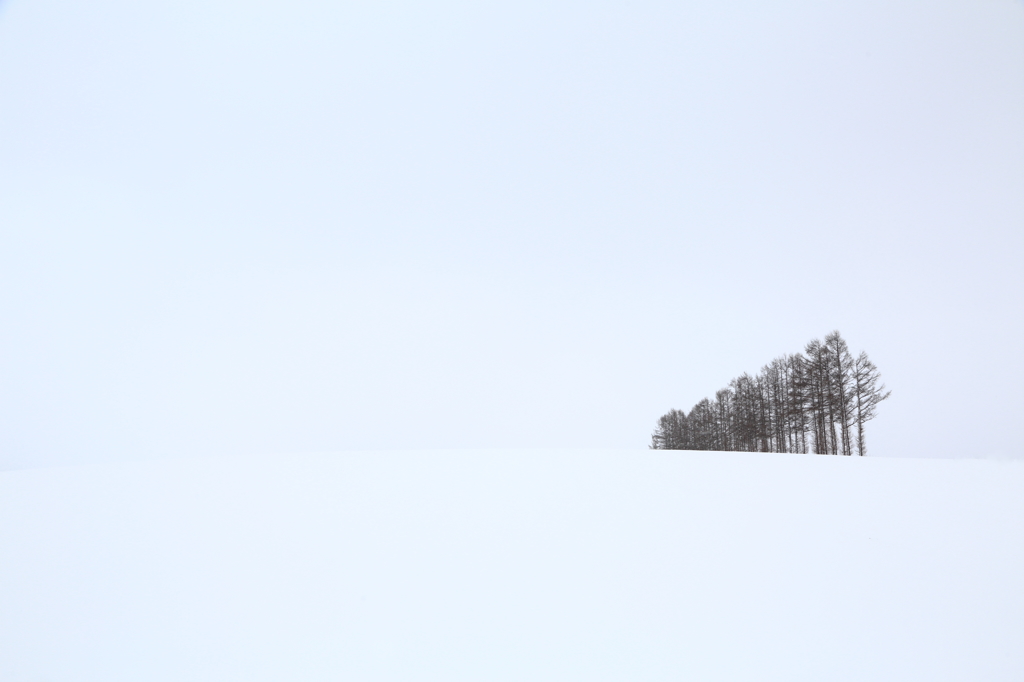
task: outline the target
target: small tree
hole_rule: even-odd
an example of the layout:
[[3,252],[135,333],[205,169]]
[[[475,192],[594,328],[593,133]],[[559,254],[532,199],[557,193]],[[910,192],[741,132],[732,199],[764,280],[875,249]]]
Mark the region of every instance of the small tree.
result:
[[659,419],[658,426],[653,434],[650,449],[677,450],[691,449],[690,429],[686,413],[680,410],[672,409]]

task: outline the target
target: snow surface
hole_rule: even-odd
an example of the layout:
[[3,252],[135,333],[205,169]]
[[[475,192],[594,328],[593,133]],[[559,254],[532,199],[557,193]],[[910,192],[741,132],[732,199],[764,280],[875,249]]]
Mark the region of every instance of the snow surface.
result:
[[1023,680],[1024,665],[1024,463],[1011,461],[866,459],[772,454],[574,451],[374,453],[172,461],[7,472],[0,474],[0,679],[21,681],[302,680]]

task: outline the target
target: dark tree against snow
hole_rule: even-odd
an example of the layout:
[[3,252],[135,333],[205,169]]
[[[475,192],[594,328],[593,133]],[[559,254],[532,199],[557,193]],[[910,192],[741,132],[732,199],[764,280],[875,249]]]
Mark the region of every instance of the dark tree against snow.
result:
[[688,420],[685,411],[673,409],[659,419],[658,426],[652,436],[651,449],[658,449],[679,450],[692,449]]
[[855,421],[857,432],[857,454],[861,456],[866,454],[864,427],[866,423],[875,417],[878,404],[890,396],[891,391],[886,391],[884,384],[879,384],[880,373],[875,365],[869,359],[865,352],[861,352],[854,363],[853,378]]
[[652,436],[651,449],[783,452],[814,452],[820,454],[862,455],[866,453],[865,424],[877,415],[877,405],[891,395],[880,382],[880,372],[863,352],[855,359],[837,330],[821,340],[813,340],[806,345],[803,354],[787,355],[774,359],[755,376],[744,374],[716,393],[713,399],[703,399],[688,413],[674,409],[661,417]]

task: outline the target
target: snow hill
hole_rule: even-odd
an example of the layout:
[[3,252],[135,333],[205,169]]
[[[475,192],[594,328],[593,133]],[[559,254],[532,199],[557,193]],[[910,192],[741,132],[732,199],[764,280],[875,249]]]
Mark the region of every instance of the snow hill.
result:
[[1009,461],[886,459],[732,453],[566,451],[466,451],[351,454],[153,462],[0,473],[0,679],[22,682],[91,681],[588,680],[923,680],[1024,681],[1024,463]]

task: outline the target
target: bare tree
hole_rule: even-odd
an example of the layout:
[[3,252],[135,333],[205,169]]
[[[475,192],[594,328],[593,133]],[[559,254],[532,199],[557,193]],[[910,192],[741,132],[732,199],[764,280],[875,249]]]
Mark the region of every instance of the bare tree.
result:
[[745,451],[756,451],[757,428],[756,423],[756,403],[754,397],[754,382],[748,373],[741,376],[729,382],[733,393],[732,425],[731,423],[733,445],[736,450]]
[[[806,344],[804,354],[786,355],[776,358],[753,377],[746,373],[734,379],[711,400],[704,398],[688,413],[675,409],[661,417],[652,438],[651,449],[677,449],[782,452],[814,452],[820,454],[865,455],[865,423],[876,416],[878,404],[890,395],[879,382],[879,372],[863,352],[854,360],[839,331],[833,331],[822,341],[815,339]],[[856,432],[856,449],[854,445],[854,428]]]
[[729,388],[717,390],[714,405],[716,416],[716,429],[715,449],[722,451],[734,450],[732,435],[732,403],[733,393]]
[[685,412],[673,408],[659,419],[658,426],[652,437],[651,449],[680,450],[691,449],[690,434],[688,420]]
[[825,337],[825,346],[828,352],[829,370],[829,384],[834,417],[833,421],[838,424],[840,432],[835,453],[850,456],[853,452],[851,433],[854,419],[853,410],[854,386],[854,361],[845,342],[838,331],[834,331]]
[[805,346],[807,362],[808,404],[814,437],[814,453],[819,454],[834,454],[834,432],[828,370],[828,351],[818,339],[814,339]]
[[855,419],[857,430],[857,454],[863,457],[866,453],[864,429],[865,424],[876,416],[878,404],[885,400],[891,395],[891,391],[886,391],[884,384],[879,385],[880,373],[877,368],[870,360],[865,352],[861,352],[855,361],[853,372],[854,382],[853,386],[856,412]]
[[691,427],[693,450],[713,450],[715,438],[714,428],[715,416],[710,400],[704,398],[694,406],[689,415]]
[[790,451],[806,453],[807,449],[806,435],[808,424],[806,404],[806,365],[804,357],[800,354],[786,356],[786,413],[791,443]]

